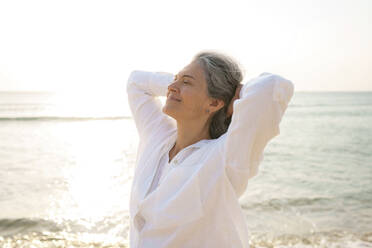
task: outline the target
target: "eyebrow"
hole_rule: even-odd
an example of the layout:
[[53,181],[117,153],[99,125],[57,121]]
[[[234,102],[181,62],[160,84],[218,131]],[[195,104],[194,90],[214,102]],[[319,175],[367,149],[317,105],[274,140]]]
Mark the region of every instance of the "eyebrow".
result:
[[[181,77],[189,77],[195,80],[196,80],[193,76],[189,75],[184,75]],[[175,76],[176,78],[178,74],[176,74]]]

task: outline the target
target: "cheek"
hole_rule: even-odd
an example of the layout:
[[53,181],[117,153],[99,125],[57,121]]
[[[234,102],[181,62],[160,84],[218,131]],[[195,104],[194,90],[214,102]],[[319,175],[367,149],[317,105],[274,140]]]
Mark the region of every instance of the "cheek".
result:
[[198,94],[193,94],[189,96],[184,98],[184,107],[190,110],[191,112],[199,114],[199,113],[203,111],[204,107],[204,101],[205,101],[204,97],[203,97]]

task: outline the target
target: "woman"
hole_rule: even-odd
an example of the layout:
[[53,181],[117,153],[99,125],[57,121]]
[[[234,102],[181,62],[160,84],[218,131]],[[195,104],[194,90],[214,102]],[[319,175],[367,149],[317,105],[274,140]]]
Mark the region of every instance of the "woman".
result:
[[[130,248],[189,247],[236,247],[249,247],[249,237],[245,218],[240,207],[238,200],[245,190],[249,179],[258,174],[258,167],[263,158],[263,151],[268,142],[280,133],[279,124],[289,102],[293,95],[294,87],[292,82],[274,74],[264,73],[245,84],[241,84],[243,75],[238,63],[225,54],[211,51],[203,51],[194,56],[191,62],[176,75],[163,72],[134,71],[130,74],[127,85],[128,100],[140,139],[130,201]],[[167,96],[164,107],[156,96]]]

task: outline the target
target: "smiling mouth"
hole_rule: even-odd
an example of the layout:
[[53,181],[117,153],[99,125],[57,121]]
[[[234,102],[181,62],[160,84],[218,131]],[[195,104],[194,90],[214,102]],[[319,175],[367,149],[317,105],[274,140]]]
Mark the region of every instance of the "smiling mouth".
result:
[[181,101],[177,99],[172,97],[167,98],[174,101],[180,102]]

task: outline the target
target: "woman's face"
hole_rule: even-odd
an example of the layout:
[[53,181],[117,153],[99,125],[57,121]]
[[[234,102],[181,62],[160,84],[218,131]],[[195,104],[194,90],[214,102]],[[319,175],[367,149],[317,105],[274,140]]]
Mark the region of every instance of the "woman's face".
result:
[[207,118],[210,113],[206,113],[206,111],[209,107],[210,99],[207,94],[207,84],[201,67],[198,62],[194,61],[182,69],[175,77],[173,82],[168,86],[167,99],[162,111],[166,114],[177,120],[194,120],[203,118]]

